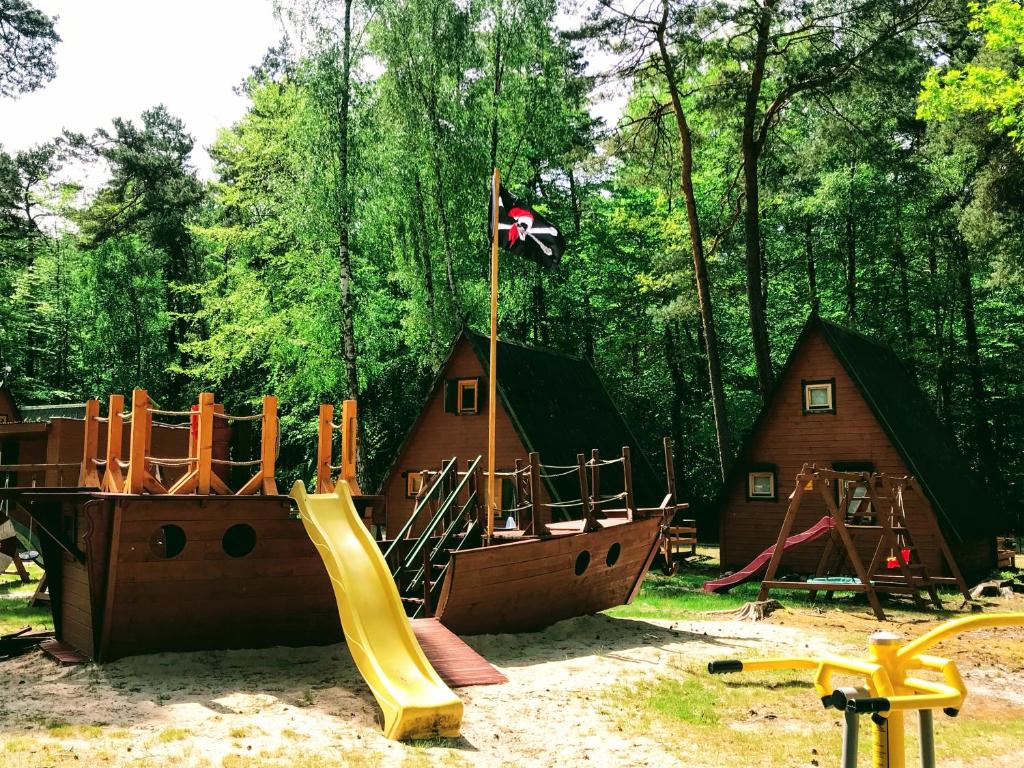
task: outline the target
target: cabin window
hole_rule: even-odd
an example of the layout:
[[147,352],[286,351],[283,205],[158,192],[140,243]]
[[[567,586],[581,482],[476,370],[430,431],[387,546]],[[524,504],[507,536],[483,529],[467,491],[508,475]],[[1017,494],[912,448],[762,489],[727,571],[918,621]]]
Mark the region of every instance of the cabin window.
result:
[[[843,480],[843,489],[846,500],[845,516],[848,522],[856,517],[858,522],[862,524],[874,524],[875,518],[868,496],[868,489],[865,483],[854,480]],[[838,472],[863,472],[870,473],[874,471],[874,465],[870,462],[832,462],[832,468]],[[836,503],[840,504],[841,500],[839,496],[840,489],[837,483],[836,492]]]
[[459,414],[474,414],[478,412],[478,385],[479,383],[477,379],[466,379],[458,381],[457,405]]
[[748,473],[747,498],[750,500],[772,500],[776,499],[776,474],[774,469],[762,468],[764,469],[754,469]]
[[480,413],[482,402],[482,380],[478,377],[458,378],[450,379],[445,382],[444,401],[444,409],[446,413],[452,413],[458,415],[472,415]]
[[803,381],[803,410],[804,414],[817,413],[835,413],[834,379],[822,381]]
[[409,470],[405,473],[406,483],[406,490],[405,494],[407,498],[413,499],[417,497],[422,487],[423,481],[423,477],[421,473],[417,471]]

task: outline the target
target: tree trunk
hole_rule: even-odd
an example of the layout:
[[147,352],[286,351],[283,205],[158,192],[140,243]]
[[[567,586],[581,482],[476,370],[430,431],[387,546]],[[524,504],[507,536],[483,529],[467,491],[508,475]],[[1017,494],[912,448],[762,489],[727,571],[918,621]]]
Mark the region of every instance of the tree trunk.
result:
[[909,291],[908,260],[902,245],[902,231],[897,231],[894,254],[897,270],[900,299],[899,315],[901,324],[902,342],[906,351],[905,358],[908,370],[913,378],[917,380],[917,372],[913,352],[913,334],[911,310]]
[[693,184],[693,159],[692,138],[677,85],[675,67],[667,48],[665,37],[668,19],[668,3],[664,7],[662,21],[656,33],[660,53],[680,141],[681,167],[680,173],[681,187],[684,198],[691,244],[700,315],[708,365],[708,372],[722,480],[724,481],[731,455],[717,334],[714,323],[709,273],[702,240]]
[[[672,442],[676,456],[681,459],[687,447],[683,427],[684,421],[683,408],[688,390],[683,368],[678,328],[675,323],[667,323],[665,330],[664,353],[672,385],[672,398],[670,406],[670,427]],[[685,462],[680,460],[674,463],[675,476],[674,480],[678,498],[690,498],[691,495],[684,476],[683,469]]]
[[853,328],[856,324],[856,286],[857,274],[856,259],[855,224],[851,214],[847,213],[845,217],[846,257],[846,309],[847,323]]
[[338,219],[339,293],[339,308],[341,316],[341,351],[345,366],[346,396],[352,398],[358,397],[358,383],[354,325],[354,312],[352,296],[352,273],[349,234],[351,215],[349,189],[349,157],[348,153],[351,63],[351,13],[353,0],[344,0],[344,22],[342,46],[342,76],[338,118],[338,160],[339,166],[337,215]]
[[816,282],[816,269],[813,248],[813,226],[810,218],[805,220],[805,252],[807,276],[810,306],[812,314],[819,315],[820,305]]
[[750,325],[759,390],[763,403],[772,391],[773,375],[767,329],[764,295],[762,285],[762,261],[759,210],[759,191],[758,164],[763,145],[755,134],[758,108],[764,76],[774,0],[766,0],[760,9],[756,29],[756,41],[749,88],[745,98],[741,143],[744,184],[744,225],[746,268],[746,285]]
[[973,294],[972,268],[967,247],[958,233],[954,233],[953,251],[957,262],[957,275],[961,296],[961,305],[964,328],[966,358],[971,387],[971,409],[975,444],[983,475],[996,500],[1001,500],[1000,474],[995,453],[992,432],[988,419],[988,404],[982,373]]
[[932,330],[937,358],[936,371],[936,387],[939,417],[952,433],[953,427],[951,408],[951,390],[949,350],[950,346],[946,342],[945,320],[944,309],[946,303],[944,298],[949,292],[943,290],[939,281],[938,264],[935,240],[933,234],[929,232],[928,262],[933,319]]
[[417,226],[412,227],[412,240],[414,252],[418,257],[423,274],[426,306],[428,315],[428,338],[430,360],[435,363],[436,341],[435,295],[434,291],[430,245],[429,240],[424,236],[427,232],[421,183],[418,172],[415,177],[415,209]]
[[[588,287],[584,281],[582,293],[584,350],[584,358],[593,363],[595,348],[595,343],[593,327],[593,315]],[[570,198],[573,220],[573,239],[577,244],[581,230],[581,223],[582,215],[579,192],[573,171],[570,167],[567,171],[570,193]]]

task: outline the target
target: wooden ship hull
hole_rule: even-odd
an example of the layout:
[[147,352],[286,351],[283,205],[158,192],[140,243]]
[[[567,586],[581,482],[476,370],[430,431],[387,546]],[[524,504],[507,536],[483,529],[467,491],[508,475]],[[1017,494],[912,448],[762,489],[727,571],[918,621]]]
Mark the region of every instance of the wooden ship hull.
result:
[[611,519],[600,530],[588,533],[563,530],[550,538],[521,541],[453,552],[436,610],[436,617],[453,632],[463,635],[535,631],[561,620],[594,613],[633,601],[658,549],[661,526],[660,516],[632,521]]
[[157,652],[316,645],[341,641],[342,633],[330,583],[319,556],[299,520],[295,519],[287,496],[185,496],[26,492],[16,498],[46,534],[41,536],[56,637],[88,659],[105,662],[127,656]]

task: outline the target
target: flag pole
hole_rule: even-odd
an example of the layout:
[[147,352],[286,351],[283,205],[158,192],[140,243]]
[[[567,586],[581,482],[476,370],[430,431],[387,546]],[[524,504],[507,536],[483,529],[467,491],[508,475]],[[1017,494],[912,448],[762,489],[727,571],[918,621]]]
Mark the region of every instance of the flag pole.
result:
[[488,396],[488,435],[487,520],[486,539],[489,543],[493,536],[494,519],[499,507],[495,489],[496,402],[497,352],[498,247],[499,225],[499,198],[500,174],[498,169],[494,168],[492,177],[491,226],[492,236],[491,253],[490,336],[489,371],[488,378],[489,389]]

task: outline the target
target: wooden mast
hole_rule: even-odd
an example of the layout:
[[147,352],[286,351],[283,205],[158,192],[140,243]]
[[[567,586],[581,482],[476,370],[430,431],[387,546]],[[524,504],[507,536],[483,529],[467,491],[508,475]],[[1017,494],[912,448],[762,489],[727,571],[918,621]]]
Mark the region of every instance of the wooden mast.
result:
[[494,519],[498,509],[495,487],[496,404],[497,352],[498,245],[500,171],[494,167],[492,179],[491,220],[492,241],[491,249],[490,344],[488,385],[488,461],[487,494],[488,514],[487,518],[486,539],[489,543],[493,535]]

